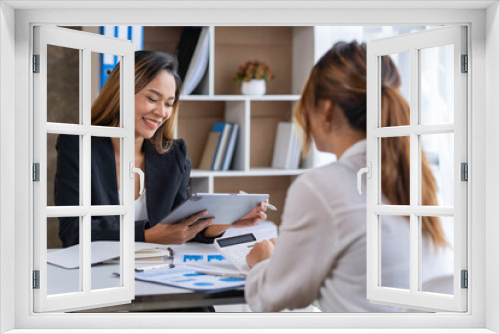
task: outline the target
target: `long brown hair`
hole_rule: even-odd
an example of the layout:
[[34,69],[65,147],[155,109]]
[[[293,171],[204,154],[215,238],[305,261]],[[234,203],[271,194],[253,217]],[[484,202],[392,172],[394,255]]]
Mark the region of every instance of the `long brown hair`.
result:
[[[303,89],[301,98],[296,105],[294,117],[304,134],[304,154],[308,152],[312,139],[311,125],[309,120],[308,113],[313,111],[321,100],[329,100],[339,108],[348,122],[350,127],[366,135],[366,45],[354,41],[350,43],[342,42],[336,43],[315,65]],[[407,137],[391,137],[382,139],[382,162],[381,171],[382,191],[392,205],[409,205],[410,183],[409,177],[410,163],[410,141]],[[401,80],[395,65],[389,56],[382,56],[382,100],[381,127],[409,125],[410,115],[409,105],[400,92]],[[422,155],[422,205],[437,205],[436,190],[436,183],[424,153]],[[437,247],[447,245],[439,218],[424,216],[422,220],[422,233],[431,236],[433,244]]]
[[[163,52],[145,51],[135,51],[135,95],[144,88],[163,70],[165,70],[173,75],[176,84],[175,93],[175,99],[172,114],[169,119],[160,126],[149,141],[154,145],[158,153],[162,154],[170,150],[173,142],[175,126],[175,120],[178,112],[179,98],[181,86],[181,80],[177,72],[177,63],[173,57]],[[91,119],[92,125],[111,126],[119,127],[120,121],[120,64],[119,62],[109,76],[102,90],[92,106],[91,115]]]

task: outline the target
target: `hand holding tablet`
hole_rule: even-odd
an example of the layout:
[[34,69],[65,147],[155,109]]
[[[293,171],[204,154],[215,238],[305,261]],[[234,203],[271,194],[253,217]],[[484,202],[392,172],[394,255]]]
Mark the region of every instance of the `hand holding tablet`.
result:
[[204,215],[199,219],[216,218],[212,224],[223,225],[232,224],[236,222],[269,198],[269,194],[214,194],[198,193],[193,195],[177,207],[167,216],[160,221],[161,224],[176,224],[192,216],[205,210],[208,212]]

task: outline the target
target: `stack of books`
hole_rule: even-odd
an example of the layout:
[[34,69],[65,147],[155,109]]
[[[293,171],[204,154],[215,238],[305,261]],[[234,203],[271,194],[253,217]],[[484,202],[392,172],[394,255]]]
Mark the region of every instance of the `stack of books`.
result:
[[220,171],[226,171],[230,168],[238,137],[239,126],[237,123],[223,122],[215,122],[208,136],[200,163],[198,169]]
[[294,124],[290,122],[279,122],[276,132],[272,165],[273,168],[288,169],[297,169],[299,166],[301,155],[301,151]]

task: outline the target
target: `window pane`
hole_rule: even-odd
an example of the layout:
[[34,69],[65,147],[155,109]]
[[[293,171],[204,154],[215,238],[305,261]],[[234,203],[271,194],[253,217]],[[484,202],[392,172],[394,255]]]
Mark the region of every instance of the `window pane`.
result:
[[[112,274],[115,272],[120,274],[121,266],[121,262],[119,257],[121,245],[121,216],[92,216],[92,231],[91,237],[92,241],[91,250],[91,258],[102,258],[104,252],[119,255],[116,258],[92,265],[91,270],[91,289],[94,290],[109,288],[120,287],[120,277]],[[106,241],[106,245],[102,242]]]
[[75,135],[67,135],[47,134],[47,206],[80,206],[82,197],[80,190],[80,145],[81,141],[79,136]]
[[380,175],[382,195],[379,204],[384,205],[409,205],[410,187],[410,163],[409,165],[410,139],[409,135],[400,137],[381,138],[381,158]]
[[[389,55],[396,68],[388,66],[385,59],[382,59],[383,69],[381,77],[380,95],[382,96],[381,100],[380,127],[405,126],[410,125],[409,107],[410,99],[410,57],[409,51]],[[401,85],[398,87],[396,83],[399,75]],[[406,109],[401,109],[400,105],[405,105]],[[401,99],[404,100],[403,104],[399,103]]]
[[[81,221],[81,217],[61,217],[57,218],[47,218],[47,295],[77,292],[81,291],[80,280],[80,247],[77,239],[76,244],[67,249],[61,250],[62,244],[58,237],[58,231],[59,221],[65,228],[77,231],[79,231]],[[73,261],[64,265],[66,268],[51,263],[57,260],[58,252],[64,252],[66,256],[70,256]],[[75,235],[78,239],[78,234]]]
[[91,204],[96,206],[101,205],[119,205],[123,203],[121,189],[121,170],[125,169],[120,162],[122,149],[122,138],[116,138],[91,136],[92,158],[92,166],[91,181],[93,187],[104,190],[106,194],[97,194],[93,191],[92,193]]
[[[50,249],[55,249],[62,248],[62,242],[60,238],[59,237],[59,219],[61,218],[48,217],[47,220],[47,248]],[[70,218],[65,218],[68,219]]]
[[[420,137],[422,152],[421,179],[422,189],[420,205],[454,206],[454,134],[452,133],[443,134],[421,135]],[[434,180],[428,177],[430,171]]]
[[81,124],[80,109],[80,50],[57,46],[47,45],[47,121],[59,123]]
[[409,290],[410,282],[410,224],[408,216],[379,216],[380,221],[381,251],[381,279],[380,286],[387,287]]
[[[454,255],[454,217],[420,217],[420,223],[422,235],[421,246],[421,273],[422,291],[449,294],[453,294]],[[434,231],[437,236],[431,237],[430,231]]]
[[91,92],[92,114],[92,125],[111,126],[119,126],[120,114],[120,76],[118,70],[111,75],[121,57],[110,54],[91,52]]
[[420,124],[432,124],[453,123],[454,119],[454,45],[442,46],[424,49],[420,50],[420,64],[421,68],[420,89]]

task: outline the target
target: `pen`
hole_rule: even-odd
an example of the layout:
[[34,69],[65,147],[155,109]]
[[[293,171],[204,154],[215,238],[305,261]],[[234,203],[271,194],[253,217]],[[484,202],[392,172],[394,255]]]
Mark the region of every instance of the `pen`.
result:
[[[262,203],[268,208],[273,211],[277,211],[277,208],[273,205],[269,203],[265,202]],[[247,193],[241,190],[240,189],[239,194],[247,194]]]
[[164,267],[170,269],[176,267],[172,264],[163,264],[159,265],[151,266],[147,267],[137,268],[134,270],[137,272],[143,272],[145,271],[157,269],[164,268]]
[[230,278],[245,279],[246,277],[246,275],[240,274],[228,274],[218,273],[207,271],[196,271],[196,273],[201,274],[216,276],[218,276],[226,278]]

